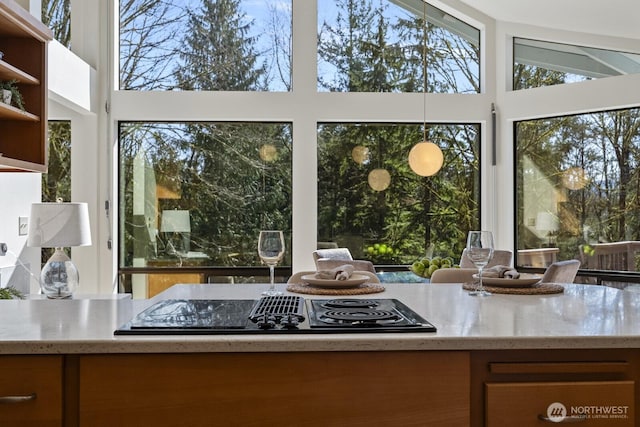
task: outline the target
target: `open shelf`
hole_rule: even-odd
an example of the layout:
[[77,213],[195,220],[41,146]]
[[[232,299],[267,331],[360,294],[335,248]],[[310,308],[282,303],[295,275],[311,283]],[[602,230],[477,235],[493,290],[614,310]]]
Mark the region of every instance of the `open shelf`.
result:
[[47,78],[47,44],[52,38],[52,31],[44,25],[14,0],[0,0],[0,50],[3,54],[0,64],[0,81],[16,81],[16,85],[22,97],[26,111],[11,105],[0,103],[0,171],[27,171],[46,172],[48,160],[47,139],[47,105],[48,101]]
[[15,80],[19,83],[37,85],[41,83],[38,79],[2,60],[0,60],[0,80],[6,81]]
[[18,120],[34,122],[39,122],[40,118],[33,114],[19,109],[10,105],[0,102],[0,120]]

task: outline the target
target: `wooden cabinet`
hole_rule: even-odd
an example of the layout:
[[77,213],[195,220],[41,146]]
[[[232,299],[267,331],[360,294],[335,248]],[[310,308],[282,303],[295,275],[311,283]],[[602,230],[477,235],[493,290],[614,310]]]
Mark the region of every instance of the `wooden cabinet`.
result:
[[0,425],[4,427],[45,427],[62,426],[63,418],[63,379],[62,356],[0,356],[0,364],[2,371],[0,375]]
[[486,427],[537,426],[546,423],[579,422],[584,426],[621,427],[633,427],[635,422],[634,393],[634,381],[574,381],[572,382],[535,382],[513,383],[486,383]]
[[79,425],[95,427],[151,425],[155,427],[170,426],[346,426],[453,426],[468,427],[470,422],[469,397],[469,355],[465,352],[429,352],[390,351],[386,352],[331,352],[103,355],[82,355],[79,364]]
[[638,425],[636,410],[640,401],[639,391],[640,353],[637,349],[593,350],[532,350],[475,352],[472,357],[472,398],[473,426],[499,427],[516,425],[521,427],[551,425],[562,422],[588,426],[629,427]]
[[19,90],[23,97],[26,111],[0,102],[0,170],[22,170],[46,172],[47,166],[47,139],[47,42],[53,37],[50,30],[12,0],[0,0],[0,51],[4,54],[0,62],[0,80],[5,81],[16,80]]

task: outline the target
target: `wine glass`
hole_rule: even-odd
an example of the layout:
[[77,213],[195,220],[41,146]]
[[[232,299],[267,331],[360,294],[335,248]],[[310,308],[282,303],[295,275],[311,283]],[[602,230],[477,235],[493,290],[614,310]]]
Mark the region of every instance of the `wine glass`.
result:
[[473,291],[469,292],[470,295],[477,296],[489,296],[492,294],[485,290],[483,285],[482,274],[484,268],[492,258],[494,249],[493,238],[492,233],[488,231],[469,231],[467,241],[466,252],[469,258],[478,269],[479,283],[478,287]]
[[276,290],[274,282],[274,270],[277,263],[280,262],[283,257],[285,250],[285,245],[283,233],[282,231],[266,230],[268,231],[260,231],[258,242],[258,254],[264,264],[270,267],[270,285],[269,289],[263,292],[262,295],[272,296],[284,294],[282,292]]

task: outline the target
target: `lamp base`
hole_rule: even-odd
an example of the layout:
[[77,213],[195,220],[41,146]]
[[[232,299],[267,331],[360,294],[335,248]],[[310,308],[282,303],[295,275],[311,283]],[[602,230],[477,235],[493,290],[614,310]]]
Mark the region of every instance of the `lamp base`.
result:
[[71,298],[79,283],[79,275],[77,269],[70,259],[61,248],[56,248],[55,252],[43,267],[41,273],[41,289],[43,294],[49,298],[54,299],[58,299]]

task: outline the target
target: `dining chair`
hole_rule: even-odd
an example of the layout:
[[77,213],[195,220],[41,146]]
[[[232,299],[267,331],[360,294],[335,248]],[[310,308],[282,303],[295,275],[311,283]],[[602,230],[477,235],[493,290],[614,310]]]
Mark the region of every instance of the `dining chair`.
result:
[[[493,256],[485,268],[491,267],[499,265],[511,266],[513,256],[512,251],[506,250],[494,250]],[[464,249],[461,256],[460,265],[461,268],[476,268],[474,263],[471,260],[467,254],[467,249]]]
[[541,283],[573,283],[577,274],[579,268],[582,263],[578,260],[573,259],[573,260],[558,261],[549,265],[546,270],[541,279]]
[[341,248],[335,248],[319,249],[312,252],[313,256],[315,262],[319,259],[334,259],[349,260],[353,260],[352,254],[348,248],[343,247]]
[[477,274],[478,270],[475,268],[441,268],[434,271],[431,276],[430,283],[465,283],[474,281],[473,275]]
[[321,258],[316,260],[315,259],[316,269],[319,270],[330,270],[337,267],[341,265],[350,265],[354,267],[354,270],[361,271],[368,271],[375,274],[376,272],[374,264],[370,261],[366,260],[357,260],[337,259]]
[[[288,279],[287,284],[302,283],[302,277],[306,275],[312,275],[316,273],[316,271],[302,271],[295,273]],[[368,283],[380,283],[380,280],[376,274],[369,271],[361,271],[357,270],[352,273],[366,276],[369,278]]]

